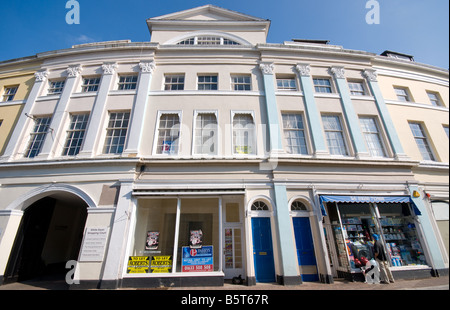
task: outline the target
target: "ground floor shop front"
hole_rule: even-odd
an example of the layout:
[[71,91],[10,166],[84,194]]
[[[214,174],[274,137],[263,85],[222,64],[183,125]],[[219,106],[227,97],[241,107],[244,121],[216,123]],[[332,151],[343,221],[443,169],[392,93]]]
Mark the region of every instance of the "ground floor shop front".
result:
[[[348,278],[358,281],[364,281],[361,271],[365,261],[373,258],[373,234],[379,235],[395,277],[422,277],[448,273],[448,258],[441,250],[437,226],[431,217],[423,195],[417,187],[398,190],[359,191],[339,190],[322,186],[275,183],[241,186],[222,186],[188,185],[166,189],[132,181],[126,181],[110,186],[101,186],[104,200],[109,204],[99,205],[83,186],[58,184],[31,190],[26,199],[16,200],[6,209],[0,212],[1,235],[0,235],[2,282],[18,281],[33,276],[30,261],[44,269],[51,265],[68,268],[63,275],[76,288],[98,287],[102,288],[180,286],[221,286],[226,281],[241,281],[248,285],[267,282],[277,282],[284,285],[295,285],[310,281],[315,282],[332,283],[334,278]],[[68,261],[74,261],[73,265],[66,266]]]

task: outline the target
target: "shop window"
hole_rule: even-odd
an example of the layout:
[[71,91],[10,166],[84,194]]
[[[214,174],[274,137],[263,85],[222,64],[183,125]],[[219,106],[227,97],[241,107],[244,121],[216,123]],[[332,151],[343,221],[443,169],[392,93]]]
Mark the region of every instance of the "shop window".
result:
[[373,204],[369,203],[328,203],[327,206],[329,218],[334,237],[334,243],[336,250],[337,261],[336,263],[338,271],[349,272],[361,272],[361,268],[364,264],[365,259],[369,260],[374,258],[373,249],[374,241],[372,235],[375,233],[381,236],[385,251],[388,255],[392,267],[396,267],[426,264],[425,258],[416,227],[416,225],[408,204],[384,203]]
[[136,221],[136,226],[134,238],[134,246],[130,255],[134,257],[149,257],[150,265],[147,270],[136,270],[146,273],[172,273],[172,259],[174,252],[174,246],[177,204],[177,199],[139,199]]
[[[219,244],[219,203],[217,198],[206,199],[165,199],[156,198],[152,199],[139,199],[134,238],[129,259],[128,273],[141,273],[156,274],[167,273],[208,272],[219,271],[219,266],[221,250]],[[132,260],[148,262],[146,266],[139,268],[133,268]]]
[[[178,244],[178,249],[177,272],[210,272],[219,270],[219,224],[218,199],[182,199],[181,204],[179,229]],[[194,258],[196,255],[192,252],[202,255],[203,259]]]
[[258,211],[269,211],[269,207],[264,202],[260,201],[257,201],[253,203],[251,207],[251,210]]
[[391,259],[392,266],[426,265],[426,260],[418,235],[415,222],[411,213],[409,206],[406,204],[378,204],[378,208],[380,216],[380,223],[386,245],[386,249]]

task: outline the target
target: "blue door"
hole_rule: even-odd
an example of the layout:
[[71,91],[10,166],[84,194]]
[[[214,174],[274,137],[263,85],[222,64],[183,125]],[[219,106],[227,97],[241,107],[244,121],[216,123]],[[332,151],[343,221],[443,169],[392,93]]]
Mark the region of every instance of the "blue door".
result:
[[302,281],[307,282],[318,281],[317,267],[312,236],[310,222],[308,217],[294,217],[293,220],[294,231],[297,251],[298,263],[300,267]]
[[275,272],[273,251],[271,231],[270,218],[252,218],[253,253],[254,255],[255,272],[256,282],[275,282]]

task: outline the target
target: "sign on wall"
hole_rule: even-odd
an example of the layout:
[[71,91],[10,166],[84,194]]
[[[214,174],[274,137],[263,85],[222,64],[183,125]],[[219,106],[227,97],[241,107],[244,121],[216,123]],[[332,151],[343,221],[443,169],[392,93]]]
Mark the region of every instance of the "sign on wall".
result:
[[102,262],[105,252],[106,242],[108,235],[108,227],[88,227],[85,232],[79,260],[79,261],[84,262]]

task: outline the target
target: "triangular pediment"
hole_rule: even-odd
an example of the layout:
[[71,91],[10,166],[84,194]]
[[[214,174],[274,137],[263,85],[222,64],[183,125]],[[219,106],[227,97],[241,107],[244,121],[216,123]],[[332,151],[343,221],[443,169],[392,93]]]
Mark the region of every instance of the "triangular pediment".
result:
[[181,21],[261,21],[265,19],[255,17],[245,14],[222,8],[212,5],[206,5],[200,7],[161,16],[152,18],[150,20],[168,21],[172,20]]

